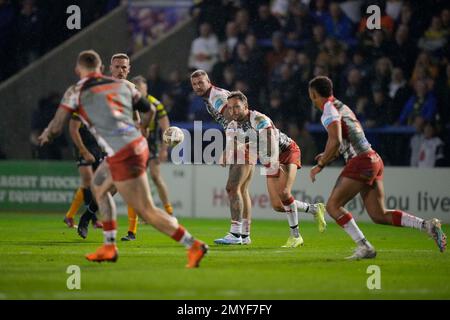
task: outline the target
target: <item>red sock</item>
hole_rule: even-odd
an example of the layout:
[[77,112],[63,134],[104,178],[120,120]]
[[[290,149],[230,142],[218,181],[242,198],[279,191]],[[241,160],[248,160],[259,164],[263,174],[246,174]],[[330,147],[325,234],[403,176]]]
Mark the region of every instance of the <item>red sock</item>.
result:
[[344,227],[349,221],[353,219],[352,215],[351,213],[347,213],[339,217],[336,221],[341,227]]
[[114,220],[111,221],[103,222],[103,230],[106,231],[112,231],[117,229],[117,222]]
[[400,227],[402,226],[401,222],[402,220],[403,212],[398,210],[393,210],[392,212],[391,210],[392,220],[392,225]]
[[290,206],[295,200],[293,196],[290,197],[290,198],[284,201],[282,201],[283,205],[286,206]]

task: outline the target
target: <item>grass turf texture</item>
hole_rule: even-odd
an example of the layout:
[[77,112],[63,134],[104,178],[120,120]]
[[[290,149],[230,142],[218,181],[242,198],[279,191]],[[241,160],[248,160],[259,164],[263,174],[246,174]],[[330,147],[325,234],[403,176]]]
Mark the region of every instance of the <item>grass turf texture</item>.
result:
[[[301,231],[306,243],[303,247],[292,249],[281,248],[289,235],[286,221],[267,221],[255,220],[252,225],[252,244],[248,246],[216,246],[212,241],[226,232],[229,226],[228,220],[179,219],[192,233],[210,244],[210,251],[198,270],[185,270],[186,256],[184,248],[147,225],[138,225],[138,240],[131,242],[119,242],[119,259],[117,263],[92,263],[85,260],[84,255],[95,250],[102,241],[102,232],[90,227],[88,239],[81,240],[74,229],[68,229],[62,222],[63,216],[48,214],[0,214],[0,299],[247,299],[450,299],[450,253],[440,253],[434,243],[427,235],[416,230],[361,223],[361,228],[378,250],[377,259],[353,262],[342,260],[353,250],[353,243],[335,223],[330,223],[326,233],[319,234],[315,224],[306,222],[301,225]],[[81,290],[68,290],[65,283],[70,275],[65,272],[69,265],[78,265],[81,269]],[[365,284],[369,275],[366,271],[369,265],[378,265],[381,269],[381,290],[369,290]],[[126,234],[127,217],[120,217],[118,238]]]

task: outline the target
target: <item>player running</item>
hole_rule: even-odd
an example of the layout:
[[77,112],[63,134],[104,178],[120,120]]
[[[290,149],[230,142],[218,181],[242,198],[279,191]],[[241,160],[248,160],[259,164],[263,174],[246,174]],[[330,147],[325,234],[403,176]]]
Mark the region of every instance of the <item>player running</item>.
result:
[[95,171],[103,160],[106,154],[98,144],[94,137],[82,122],[77,113],[73,113],[69,123],[69,132],[75,146],[75,152],[77,160],[77,164],[82,182],[83,198],[86,206],[86,210],[80,218],[80,219],[77,229],[78,234],[84,239],[87,238],[89,222],[92,221],[94,228],[102,228],[102,224],[97,219],[96,214],[98,207],[93,196],[90,188],[93,175]]
[[[260,149],[258,153],[262,162],[267,165],[277,154],[279,163],[273,172],[267,172],[267,187],[272,207],[276,212],[286,212],[290,230],[290,235],[286,243],[283,247],[293,248],[303,245],[304,241],[299,231],[298,212],[304,212],[312,214],[318,222],[319,231],[323,232],[327,226],[324,218],[325,208],[324,203],[310,204],[294,199],[291,192],[293,184],[296,178],[297,170],[301,168],[301,151],[297,144],[285,134],[276,128],[270,118],[259,112],[249,109],[246,96],[241,91],[234,91],[229,94],[227,103],[233,120],[227,127],[227,131],[231,134],[236,131],[238,135],[246,135],[251,144],[256,144],[257,137],[260,142]],[[270,144],[274,146],[274,153],[268,152]],[[249,138],[252,133],[256,133],[253,139]],[[258,147],[255,145],[254,153]],[[248,159],[252,159],[251,154]]]
[[323,126],[328,130],[328,140],[324,152],[316,156],[317,164],[311,169],[310,176],[313,182],[319,173],[340,154],[344,156],[346,164],[334,187],[326,206],[327,211],[354,241],[357,245],[355,252],[347,259],[360,259],[375,258],[376,250],[367,240],[350,213],[343,207],[359,193],[363,199],[364,205],[374,223],[414,228],[427,232],[435,241],[440,251],[444,251],[446,247],[446,237],[442,230],[440,221],[434,218],[427,221],[400,210],[386,210],[384,204],[384,196],[383,175],[384,165],[382,159],[371,147],[359,122],[350,108],[333,96],[333,88],[332,81],[326,77],[320,76],[311,80],[309,84],[309,95],[315,106],[324,113],[321,118]]
[[[163,143],[160,143],[160,128],[163,133],[170,125],[168,116],[163,104],[153,96],[148,93],[147,81],[144,77],[139,76],[132,79],[132,82],[140,92],[143,97],[147,97],[149,103],[155,107],[156,111],[156,116],[150,122],[148,129],[148,138],[147,138],[150,154],[149,166],[150,170],[150,176],[156,187],[161,201],[164,206],[165,210],[169,215],[173,215],[173,209],[168,197],[168,189],[166,184],[162,177],[160,167],[161,161],[167,161],[168,154],[167,145]],[[126,241],[135,240],[137,231],[138,218],[134,210],[130,207],[128,207],[128,216],[129,226],[127,235],[121,238],[122,241]],[[159,150],[159,145],[161,145],[161,150]]]
[[[231,224],[229,233],[223,237],[215,240],[215,244],[239,245],[243,244],[248,246],[251,242],[250,234],[251,216],[251,198],[248,190],[254,170],[254,165],[250,164],[231,164],[226,188],[230,202]],[[195,94],[203,98],[208,112],[216,122],[220,124],[225,129],[228,125],[231,119],[226,111],[227,107],[227,98],[229,91],[213,86],[206,72],[202,70],[197,70],[192,73],[190,78],[192,87]]]
[[171,237],[188,248],[188,259],[187,268],[196,268],[208,250],[207,245],[201,241],[197,240],[172,217],[155,206],[152,199],[146,173],[146,165],[149,154],[147,142],[133,122],[133,105],[145,109],[150,110],[148,102],[137,90],[126,82],[107,77],[101,74],[101,59],[94,50],[80,52],[77,60],[76,71],[81,80],[66,91],[61,104],[55,116],[39,138],[40,144],[43,145],[62,132],[63,127],[72,112],[78,112],[83,122],[87,125],[99,144],[104,148],[109,156],[100,165],[94,175],[92,188],[103,217],[104,243],[96,252],[86,255],[87,260],[97,262],[108,261],[115,262],[118,258],[118,250],[116,246],[117,223],[116,218],[116,208],[111,192],[117,190],[124,200],[147,222],[153,225],[157,230]]

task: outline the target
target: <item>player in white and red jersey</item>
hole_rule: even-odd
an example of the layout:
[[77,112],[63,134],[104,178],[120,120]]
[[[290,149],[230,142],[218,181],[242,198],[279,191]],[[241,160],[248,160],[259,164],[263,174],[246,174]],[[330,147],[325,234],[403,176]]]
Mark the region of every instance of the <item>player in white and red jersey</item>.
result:
[[[251,243],[250,235],[251,215],[251,198],[248,190],[254,170],[254,165],[250,164],[230,164],[229,173],[226,189],[229,197],[230,203],[231,224],[229,233],[223,237],[215,240],[215,244],[246,245]],[[191,74],[191,84],[193,89],[196,94],[204,99],[207,110],[215,121],[221,125],[225,130],[231,119],[227,113],[227,99],[229,91],[213,86],[206,72],[202,70],[197,70]]]
[[116,207],[111,193],[117,190],[128,205],[133,207],[142,218],[161,232],[171,237],[188,248],[188,268],[196,268],[208,250],[207,244],[193,238],[174,218],[155,206],[151,197],[146,171],[146,166],[149,156],[149,152],[147,142],[133,122],[133,106],[145,106],[148,111],[150,106],[147,100],[133,87],[126,82],[103,76],[101,72],[102,63],[98,54],[93,50],[80,52],[77,60],[76,71],[81,80],[66,91],[61,104],[55,116],[39,138],[41,145],[47,143],[55,136],[60,134],[71,113],[76,111],[108,155],[96,171],[92,183],[92,188],[103,217],[104,244],[95,252],[85,256],[90,261],[116,261],[118,257],[118,251],[116,245],[117,224],[116,219]]
[[328,133],[328,140],[324,152],[316,156],[317,165],[312,168],[310,175],[313,182],[326,165],[333,161],[339,154],[343,155],[346,161],[346,166],[339,177],[327,203],[326,207],[327,211],[358,245],[350,259],[374,258],[376,254],[374,247],[368,242],[350,213],[343,207],[359,193],[364,201],[364,205],[370,217],[375,223],[413,228],[425,231],[434,239],[440,251],[444,251],[446,247],[446,237],[441,228],[441,222],[437,219],[431,219],[427,221],[400,210],[386,210],[384,204],[384,196],[383,175],[384,165],[382,159],[372,148],[366,138],[360,123],[350,108],[333,96],[333,87],[332,82],[329,78],[321,76],[311,80],[309,84],[309,95],[315,106],[323,112],[321,120]]
[[[290,229],[290,235],[284,247],[294,248],[302,245],[304,241],[299,231],[298,212],[307,212],[313,215],[318,222],[320,232],[325,231],[326,223],[324,219],[325,208],[324,203],[310,204],[293,199],[291,191],[296,178],[297,170],[301,168],[301,151],[297,144],[285,134],[276,128],[270,118],[260,112],[249,109],[246,96],[241,91],[234,91],[229,94],[227,101],[233,121],[228,125],[227,136],[233,137],[233,132],[241,142],[248,140],[249,145],[253,144],[254,148],[250,147],[244,151],[251,153],[247,156],[255,162],[256,158],[253,154],[258,153],[261,162],[271,169],[266,170],[267,182],[267,187],[272,207],[275,211],[286,213]],[[227,150],[234,150],[234,146],[227,145]],[[227,139],[227,143],[233,143],[234,139]],[[270,152],[270,145],[274,146]]]

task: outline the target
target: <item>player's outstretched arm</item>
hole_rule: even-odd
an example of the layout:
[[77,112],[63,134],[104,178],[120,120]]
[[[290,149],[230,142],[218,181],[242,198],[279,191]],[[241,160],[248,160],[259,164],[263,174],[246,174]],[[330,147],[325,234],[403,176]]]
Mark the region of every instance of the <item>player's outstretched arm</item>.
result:
[[38,138],[40,146],[41,146],[48,143],[53,139],[59,135],[60,135],[62,131],[64,126],[67,122],[70,117],[71,113],[63,108],[58,108],[58,109],[54,117],[48,126]]
[[[164,116],[158,120],[159,127],[160,127],[162,132],[163,132],[170,127],[170,124],[169,117],[166,115]],[[163,143],[161,144],[160,157],[160,161],[167,161],[168,155],[168,148],[167,144]]]

